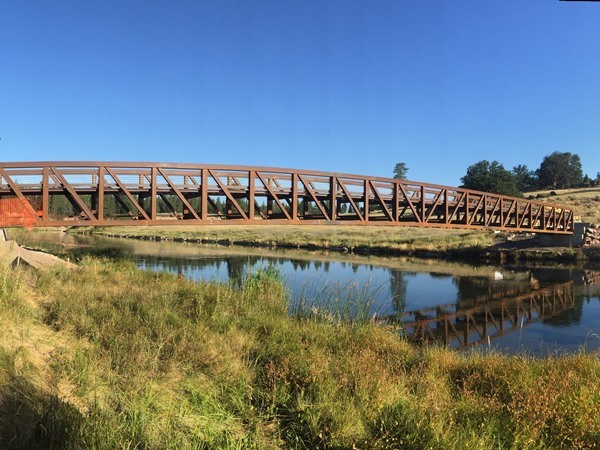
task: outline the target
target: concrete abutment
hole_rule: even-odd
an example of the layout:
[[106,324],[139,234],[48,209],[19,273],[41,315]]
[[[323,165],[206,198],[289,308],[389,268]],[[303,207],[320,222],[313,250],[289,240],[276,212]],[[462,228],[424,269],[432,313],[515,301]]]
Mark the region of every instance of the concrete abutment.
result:
[[538,244],[545,247],[581,247],[589,243],[588,237],[593,234],[597,234],[600,230],[588,223],[574,223],[574,231],[572,235],[537,234]]

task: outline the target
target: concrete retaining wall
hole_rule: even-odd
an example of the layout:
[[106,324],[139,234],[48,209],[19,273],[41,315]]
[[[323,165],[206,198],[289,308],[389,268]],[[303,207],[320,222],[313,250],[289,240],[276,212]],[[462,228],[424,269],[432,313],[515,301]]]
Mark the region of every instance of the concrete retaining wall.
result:
[[586,230],[590,229],[590,223],[574,223],[574,235],[560,235],[542,234],[538,234],[539,245],[547,247],[580,247],[584,245],[586,234]]

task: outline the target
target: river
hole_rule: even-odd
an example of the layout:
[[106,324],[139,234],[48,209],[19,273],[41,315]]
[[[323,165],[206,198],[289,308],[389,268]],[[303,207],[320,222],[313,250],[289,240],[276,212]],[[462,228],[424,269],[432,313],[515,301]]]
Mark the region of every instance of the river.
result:
[[451,262],[440,259],[424,259],[372,256],[296,250],[281,250],[122,239],[51,232],[15,233],[29,241],[36,240],[56,242],[66,246],[102,246],[117,247],[128,253],[140,268],[174,273],[191,279],[242,284],[249,273],[268,268],[277,270],[290,291],[290,314],[317,315],[326,320],[352,319],[358,316],[396,327],[407,339],[420,344],[439,344],[462,349],[494,349],[506,353],[526,352],[537,356],[555,352],[595,351],[600,349],[600,272],[585,267],[537,266],[496,266]]

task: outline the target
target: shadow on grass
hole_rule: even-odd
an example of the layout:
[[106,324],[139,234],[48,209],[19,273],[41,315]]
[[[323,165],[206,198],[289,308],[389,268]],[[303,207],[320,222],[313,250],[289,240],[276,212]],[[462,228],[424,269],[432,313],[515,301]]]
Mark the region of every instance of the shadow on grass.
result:
[[0,368],[0,449],[62,449],[71,447],[70,442],[76,436],[83,422],[83,417],[74,407],[66,403],[53,394],[49,394],[34,385],[23,376],[14,372],[13,358],[3,350],[0,354],[1,363]]

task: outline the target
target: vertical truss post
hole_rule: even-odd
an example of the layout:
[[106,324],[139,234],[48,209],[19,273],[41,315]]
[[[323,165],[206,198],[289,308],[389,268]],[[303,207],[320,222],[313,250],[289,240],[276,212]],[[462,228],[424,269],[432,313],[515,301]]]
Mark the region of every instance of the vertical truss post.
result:
[[153,221],[157,220],[157,168],[152,166],[151,171],[151,206],[150,217]]
[[542,230],[546,230],[546,214],[545,207],[543,204],[541,207],[541,220]]
[[256,172],[250,169],[248,177],[248,216],[249,220],[254,220],[255,214],[255,184]]
[[335,221],[337,218],[337,185],[335,176],[330,176],[330,183],[329,181],[330,189],[330,217],[331,221]]
[[302,207],[302,218],[305,219],[308,213],[308,206],[307,197],[306,195],[301,199],[303,200]]
[[425,192],[425,188],[423,184],[420,189],[421,201],[421,222],[425,222],[426,218],[426,205]]
[[292,220],[294,221],[298,220],[298,177],[296,173],[292,173],[291,182],[292,180],[292,189],[291,193],[292,197]]
[[201,169],[201,220],[205,222],[208,218],[208,169]]
[[45,222],[49,220],[49,168],[44,166],[43,170],[42,187],[42,221]]
[[97,209],[96,216],[99,221],[104,221],[104,198],[105,200],[104,194],[105,188],[104,167],[100,166],[98,170],[98,174],[97,197]]
[[370,184],[368,179],[364,179],[364,222],[369,222],[369,212],[370,204],[369,206],[370,188]]
[[393,220],[396,224],[397,223],[399,219],[399,183],[395,181],[394,185],[392,199],[392,210]]
[[529,212],[528,216],[529,224],[529,229],[533,230],[535,225],[533,222],[533,207],[531,203],[529,206]]
[[448,189],[445,189],[444,200],[444,224],[447,225],[450,223],[449,212],[449,200]]
[[483,197],[483,207],[484,205],[483,212],[483,222],[484,226],[487,226],[488,222],[488,202],[487,195],[484,194]]

